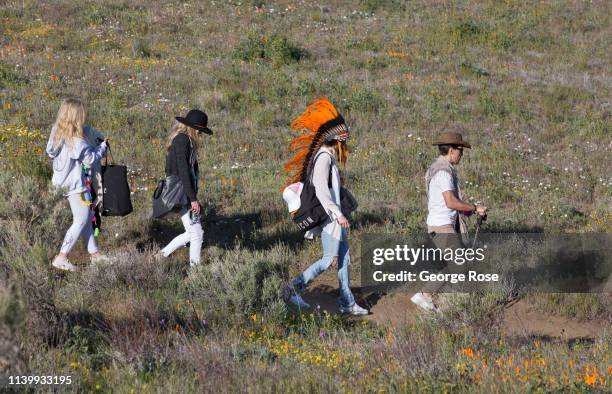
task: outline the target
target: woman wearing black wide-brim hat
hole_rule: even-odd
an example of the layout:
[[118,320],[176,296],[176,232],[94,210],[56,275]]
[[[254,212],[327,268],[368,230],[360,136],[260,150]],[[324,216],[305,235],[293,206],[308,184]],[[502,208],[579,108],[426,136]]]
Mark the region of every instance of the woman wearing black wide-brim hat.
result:
[[185,194],[189,202],[179,213],[186,232],[177,236],[165,247],[160,252],[158,257],[167,257],[179,248],[190,244],[190,263],[192,267],[200,263],[201,246],[203,241],[203,230],[200,220],[201,206],[197,198],[199,169],[198,168],[197,152],[201,133],[212,135],[212,131],[208,127],[208,117],[204,112],[192,108],[185,117],[176,117],[168,138],[165,170],[166,176],[175,175],[179,177]]

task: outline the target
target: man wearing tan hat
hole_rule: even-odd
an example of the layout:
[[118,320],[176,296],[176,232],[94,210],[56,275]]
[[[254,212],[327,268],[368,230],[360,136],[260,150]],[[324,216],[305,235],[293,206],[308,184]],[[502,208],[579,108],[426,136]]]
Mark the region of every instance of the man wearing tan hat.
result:
[[[475,212],[484,217],[487,212],[487,207],[473,204],[464,201],[461,192],[457,173],[455,167],[461,160],[464,148],[471,148],[470,144],[464,140],[460,132],[448,131],[441,134],[433,145],[437,145],[440,155],[429,168],[426,174],[426,187],[428,198],[428,212],[427,221],[428,231],[436,247],[443,250],[447,248],[464,248],[460,234],[467,234],[467,229],[464,216]],[[423,309],[434,311],[437,309],[429,293],[434,293],[444,285],[432,283],[425,286],[422,291],[415,294],[411,300]],[[462,268],[453,263],[447,265],[447,271],[458,271]]]

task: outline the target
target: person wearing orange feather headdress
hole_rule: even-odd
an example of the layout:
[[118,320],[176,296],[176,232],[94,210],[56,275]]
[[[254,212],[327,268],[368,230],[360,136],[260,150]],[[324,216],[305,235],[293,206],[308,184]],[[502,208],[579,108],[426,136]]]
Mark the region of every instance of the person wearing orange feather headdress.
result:
[[349,137],[349,131],[343,118],[327,99],[321,98],[309,106],[302,115],[292,122],[291,129],[305,132],[291,141],[289,147],[294,154],[293,158],[285,164],[284,168],[288,175],[288,184],[310,181],[314,187],[318,199],[328,216],[323,223],[306,232],[305,237],[310,239],[320,235],[323,249],[323,257],[310,266],[292,281],[288,289],[288,301],[300,308],[310,308],[309,304],[304,301],[301,295],[306,286],[320,274],[330,267],[337,266],[340,292],[339,307],[340,312],[353,315],[368,315],[368,311],[357,304],[350,288],[349,270],[350,264],[350,254],[347,233],[350,226],[349,221],[342,212],[340,195],[341,181],[338,162],[345,166],[348,156],[347,141]]

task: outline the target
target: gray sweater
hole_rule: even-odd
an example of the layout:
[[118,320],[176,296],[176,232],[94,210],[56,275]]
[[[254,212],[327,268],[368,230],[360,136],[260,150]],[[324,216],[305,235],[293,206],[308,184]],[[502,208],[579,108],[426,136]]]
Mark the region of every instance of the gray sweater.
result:
[[52,129],[47,145],[46,150],[48,155],[53,161],[53,169],[52,184],[63,189],[66,196],[83,192],[87,189],[82,169],[82,164],[92,168],[93,173],[99,165],[100,161],[106,152],[106,142],[96,146],[91,142],[95,141],[97,131],[89,127],[84,127],[84,138],[75,138],[72,144],[67,144],[63,140],[59,142],[57,146],[53,146],[53,139],[55,132],[55,128]]

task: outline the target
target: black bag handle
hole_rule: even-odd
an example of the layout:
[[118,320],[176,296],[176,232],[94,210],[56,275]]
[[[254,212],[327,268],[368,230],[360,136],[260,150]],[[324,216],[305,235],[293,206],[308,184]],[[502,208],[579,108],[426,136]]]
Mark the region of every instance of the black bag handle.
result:
[[332,179],[331,181],[333,162],[333,157],[329,152],[323,151],[318,151],[314,159],[312,164],[312,168],[311,172],[307,178],[307,180],[312,184],[312,180],[314,168],[316,164],[316,162],[321,154],[326,154],[330,155],[331,158],[332,156],[332,165],[330,165],[330,167],[328,177],[328,187],[332,189]]
[[[106,142],[108,153],[109,154],[105,155],[105,166],[108,166],[108,157],[110,154],[112,162],[113,163],[115,163],[114,158],[112,155],[110,144],[108,140],[106,140]],[[100,138],[96,138],[97,142],[101,143],[105,141],[105,140]],[[112,164],[110,165],[115,165],[113,164]]]
[[[108,166],[108,158],[110,155],[112,163],[115,163],[114,157],[112,155],[111,146],[110,148],[110,144],[108,141],[106,142],[107,146],[108,153],[105,157],[105,165]],[[110,164],[113,165],[115,164]]]
[[158,181],[158,185],[155,191],[154,192],[154,196],[153,194],[154,199],[158,199],[162,193],[165,186],[165,179],[161,179]]

